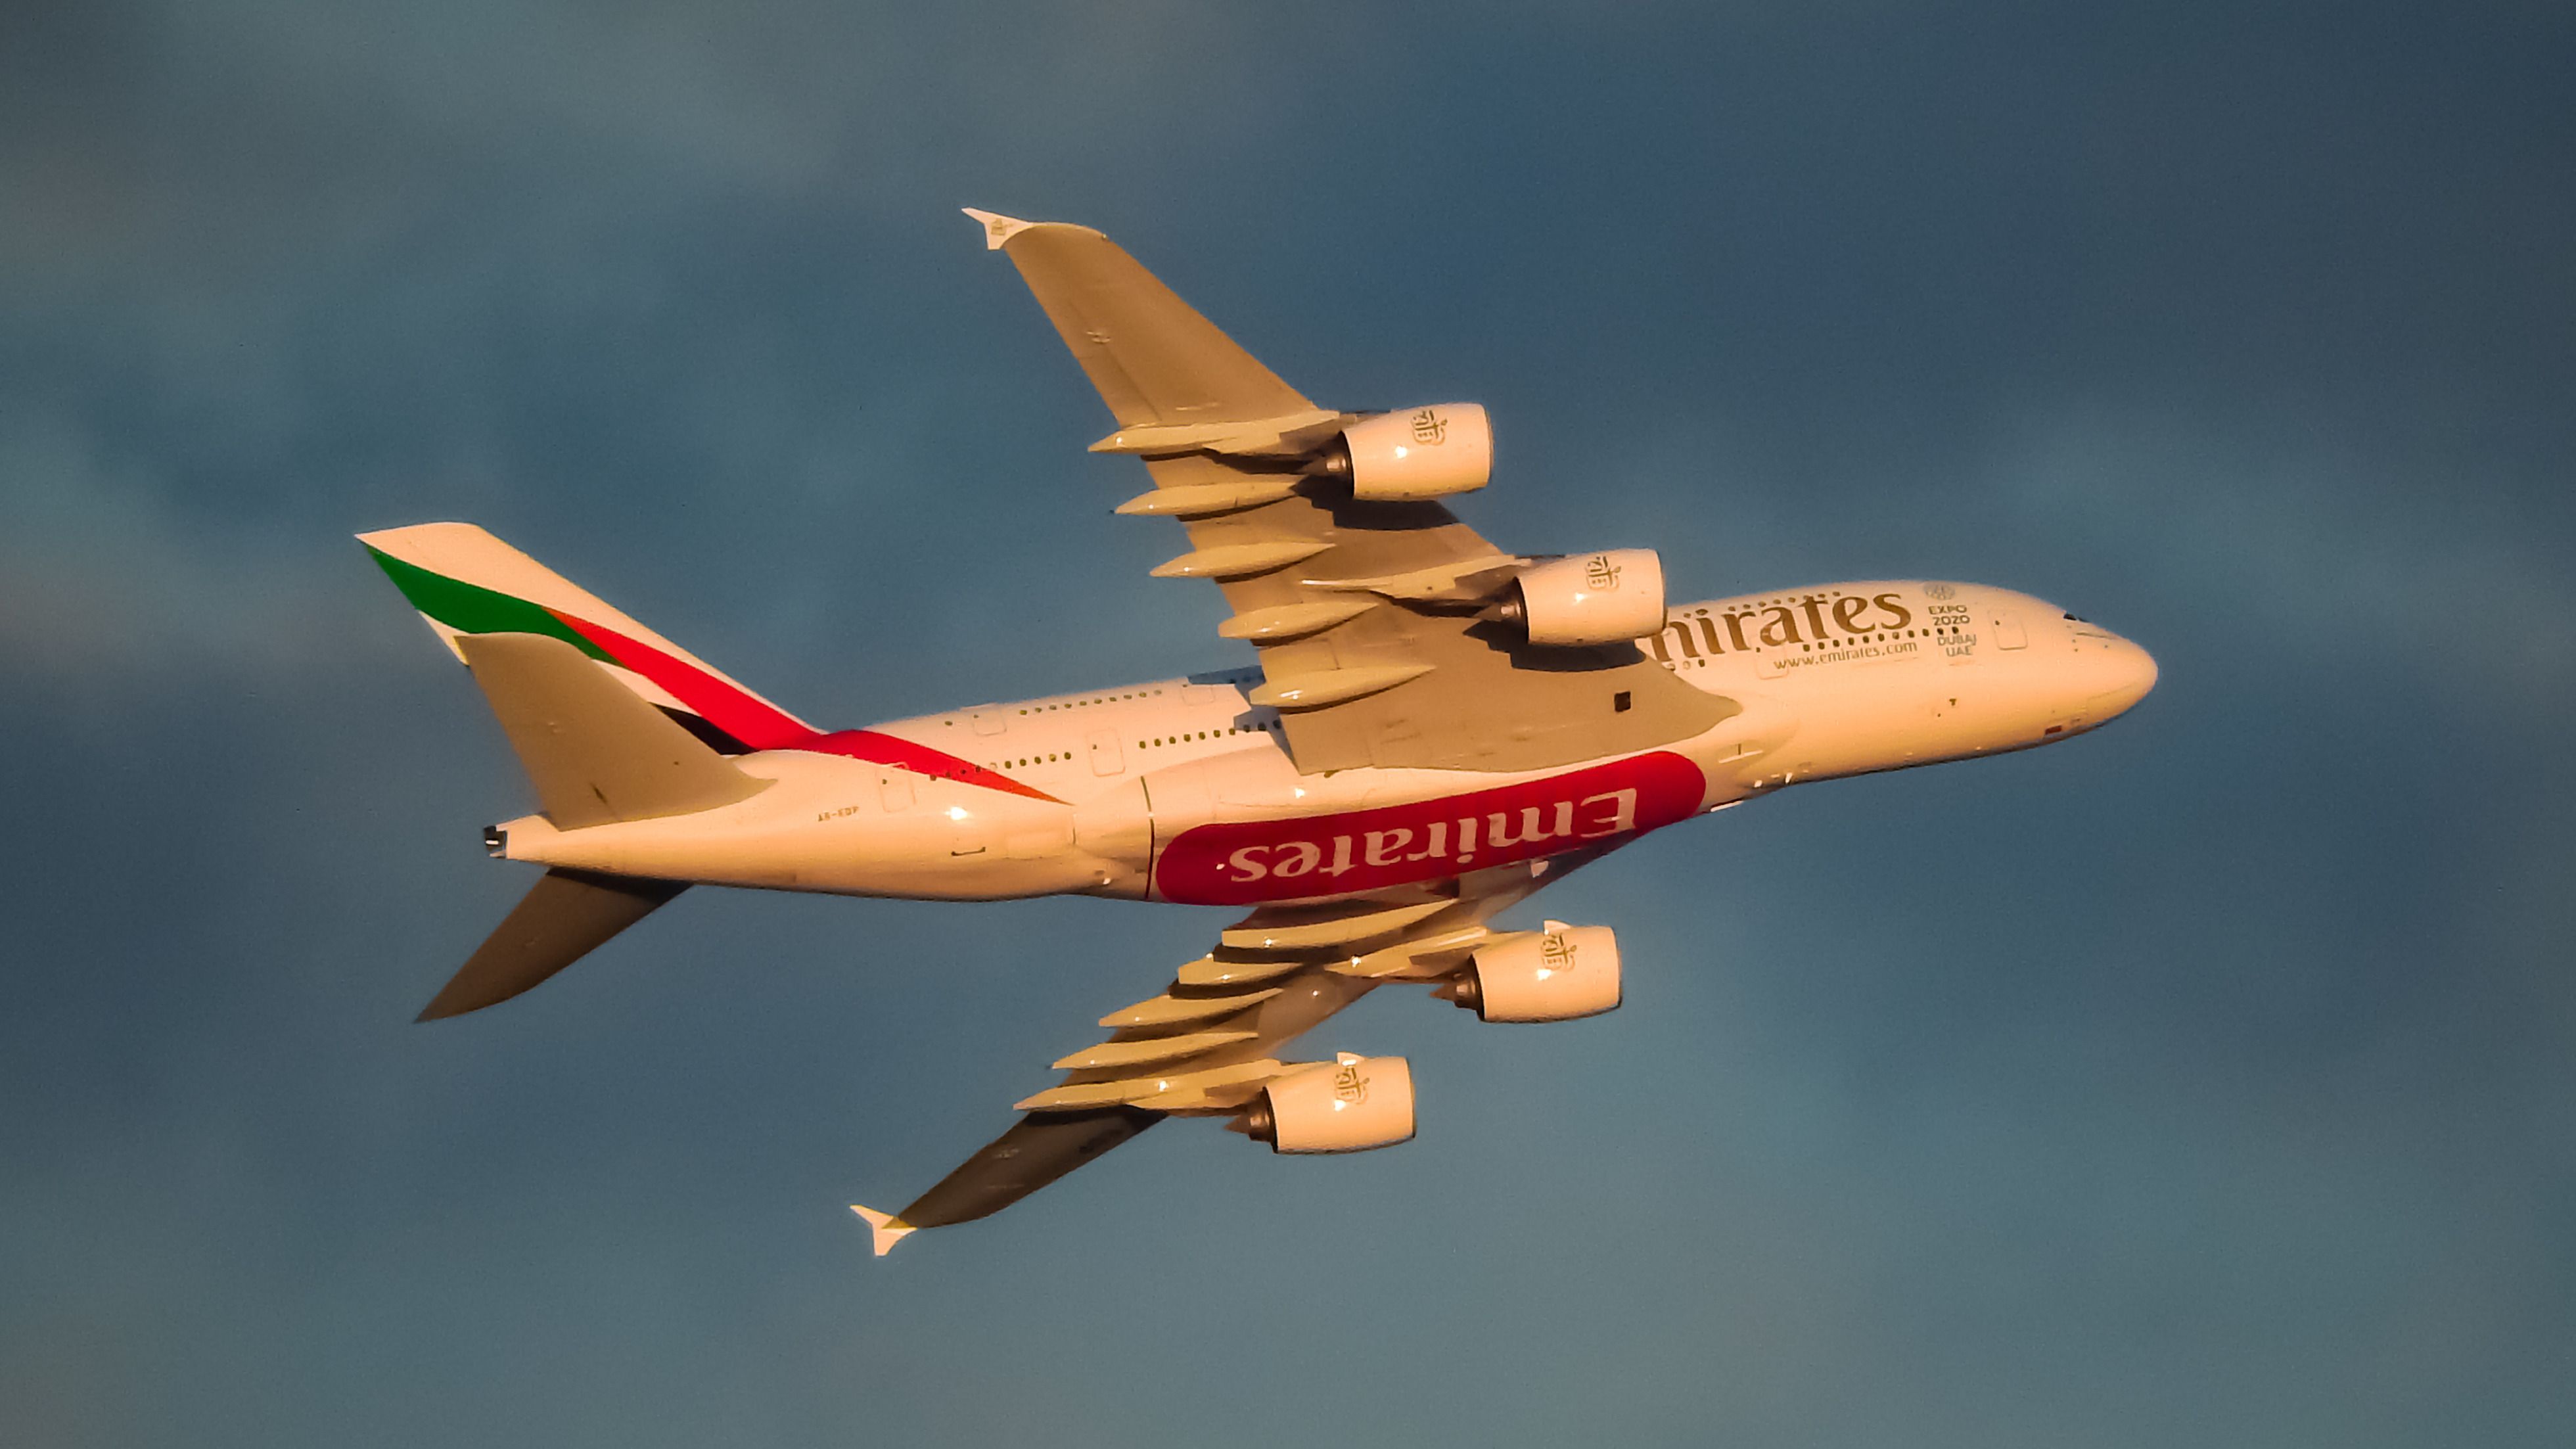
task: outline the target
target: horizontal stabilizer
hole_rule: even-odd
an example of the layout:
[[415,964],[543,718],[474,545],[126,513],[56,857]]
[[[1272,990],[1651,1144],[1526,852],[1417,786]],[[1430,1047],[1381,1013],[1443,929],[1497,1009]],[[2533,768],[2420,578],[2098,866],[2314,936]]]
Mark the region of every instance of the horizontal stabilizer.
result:
[[750,777],[662,712],[599,670],[573,645],[535,633],[464,634],[455,641],[531,779],[544,813],[558,829],[570,830],[617,821],[647,819],[707,810],[746,798],[767,783]]
[[618,877],[558,868],[548,871],[420,1014],[421,1022],[454,1016],[489,1006],[527,991],[671,900],[687,887],[685,882]]

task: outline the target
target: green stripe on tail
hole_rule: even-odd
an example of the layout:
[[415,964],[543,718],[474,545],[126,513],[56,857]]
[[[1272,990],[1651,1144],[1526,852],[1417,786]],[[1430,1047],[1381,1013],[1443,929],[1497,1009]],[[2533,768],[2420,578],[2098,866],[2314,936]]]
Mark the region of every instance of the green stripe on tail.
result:
[[593,659],[614,663],[610,656],[543,607],[515,597],[431,572],[370,546],[368,551],[409,602],[424,615],[462,634],[524,633],[554,638],[572,644]]

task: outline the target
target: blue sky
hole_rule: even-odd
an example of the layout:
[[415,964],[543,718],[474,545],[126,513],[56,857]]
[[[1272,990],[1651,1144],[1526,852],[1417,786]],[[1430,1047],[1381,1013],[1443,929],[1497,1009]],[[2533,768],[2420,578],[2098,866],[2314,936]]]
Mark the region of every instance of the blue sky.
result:
[[[0,1439],[23,1445],[674,1444],[2540,1444],[2576,1435],[2576,789],[2564,724],[2576,702],[2576,273],[2568,11],[2548,5],[1300,6],[115,0],[19,7],[0,66],[0,783],[13,807],[0,916]],[[1310,1043],[1413,1057],[1423,1132],[1393,1152],[1285,1162],[1199,1122],[1165,1127],[1013,1211],[873,1260],[845,1202],[901,1203],[991,1136],[1101,1012],[1154,990],[1224,913],[1079,900],[973,907],[697,892],[535,995],[434,1029],[410,1018],[526,885],[475,838],[529,801],[480,700],[347,535],[437,517],[479,521],[801,713],[832,724],[1239,664],[1213,591],[1147,578],[1178,532],[1107,512],[1142,475],[1081,451],[1107,418],[963,205],[1100,225],[1314,398],[1351,407],[1473,397],[1495,410],[1499,475],[1461,512],[1505,548],[1659,547],[1681,598],[1874,575],[1966,578],[2034,591],[2146,643],[2163,683],[2116,728],[2032,755],[1807,789],[1651,838],[1545,897],[1548,913],[1618,927],[1633,978],[1622,1012],[1560,1027],[1493,1028],[1408,992],[1382,992]]]

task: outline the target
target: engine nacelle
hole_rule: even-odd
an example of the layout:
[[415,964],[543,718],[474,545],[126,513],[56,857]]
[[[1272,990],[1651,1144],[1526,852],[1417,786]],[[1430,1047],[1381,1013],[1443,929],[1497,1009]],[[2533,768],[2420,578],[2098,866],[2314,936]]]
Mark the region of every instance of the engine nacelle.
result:
[[1318,1063],[1274,1079],[1248,1109],[1245,1126],[1249,1135],[1280,1153],[1332,1153],[1362,1151],[1407,1142],[1415,1133],[1414,1096],[1408,1061],[1401,1057],[1365,1057],[1341,1053],[1333,1063]]
[[1649,637],[1665,627],[1666,615],[1664,580],[1658,553],[1650,549],[1627,549],[1564,557],[1520,572],[1491,616],[1520,627],[1532,643],[1555,646],[1596,646]]
[[1355,497],[1369,501],[1419,501],[1483,488],[1491,478],[1492,436],[1486,410],[1476,403],[1452,403],[1424,406],[1367,418],[1346,428],[1325,463],[1326,471],[1348,476]]
[[1605,926],[1573,927],[1551,919],[1539,933],[1515,936],[1477,950],[1452,989],[1458,1005],[1475,1010],[1488,1022],[1538,1022],[1568,1020],[1608,1012],[1622,1002],[1620,958],[1613,931]]

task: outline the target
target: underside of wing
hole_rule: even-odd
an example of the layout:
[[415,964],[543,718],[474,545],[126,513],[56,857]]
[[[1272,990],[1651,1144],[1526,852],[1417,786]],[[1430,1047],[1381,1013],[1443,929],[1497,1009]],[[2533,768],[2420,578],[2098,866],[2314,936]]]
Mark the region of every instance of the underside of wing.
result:
[[[1333,1064],[1286,1061],[1279,1055],[1287,1046],[1380,985],[1404,981],[1441,985],[1456,977],[1473,953],[1508,938],[1487,925],[1492,917],[1590,858],[1575,854],[1423,887],[1323,906],[1263,908],[1224,930],[1214,951],[1181,967],[1165,990],[1100,1019],[1108,1038],[1059,1059],[1063,1081],[1016,1104],[1027,1115],[898,1214],[853,1207],[874,1229],[880,1255],[910,1231],[980,1219],[1045,1186],[1171,1115],[1223,1117],[1282,1151],[1341,1150],[1383,1143],[1299,1145],[1269,1113],[1271,1093],[1283,1084],[1337,1071],[1359,1075],[1378,1062],[1402,1077],[1402,1136],[1411,1135],[1411,1081],[1401,1058],[1339,1057]],[[1377,1111],[1397,1106],[1382,1090]]]
[[[1589,649],[1541,648],[1480,614],[1526,560],[1502,554],[1435,502],[1362,502],[1329,479],[1314,479],[1276,502],[1185,522],[1195,552],[1287,542],[1314,548],[1299,564],[1218,579],[1233,616],[1221,631],[1256,644],[1266,682],[1255,701],[1279,707],[1290,751],[1304,774],[1364,765],[1519,772],[1666,744],[1702,732],[1733,711],[1731,703],[1693,687],[1627,641]],[[1167,490],[1244,473],[1245,461],[1198,455],[1148,460],[1149,473]]]
[[[1494,616],[1496,601],[1533,560],[1501,552],[1432,497],[1483,483],[1482,461],[1423,497],[1371,495],[1356,485],[1361,456],[1417,459],[1451,448],[1491,450],[1481,409],[1456,404],[1380,418],[1316,408],[1099,232],[1084,227],[1030,223],[978,212],[991,244],[1010,257],[1120,425],[1094,449],[1140,456],[1156,487],[1119,511],[1180,519],[1192,547],[1154,572],[1217,582],[1233,613],[1220,632],[1258,648],[1266,682],[1254,702],[1279,708],[1290,752],[1306,774],[1364,765],[1524,771],[1668,743],[1701,732],[1734,711],[1731,703],[1691,687],[1624,638],[1594,647],[1542,647]],[[1360,443],[1361,429],[1392,422],[1388,443]]]

